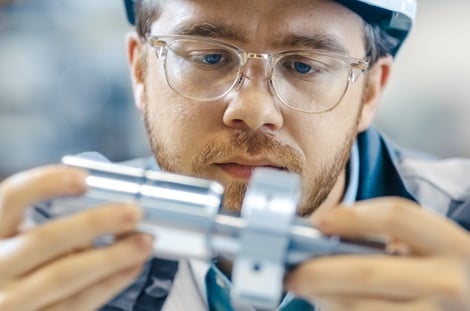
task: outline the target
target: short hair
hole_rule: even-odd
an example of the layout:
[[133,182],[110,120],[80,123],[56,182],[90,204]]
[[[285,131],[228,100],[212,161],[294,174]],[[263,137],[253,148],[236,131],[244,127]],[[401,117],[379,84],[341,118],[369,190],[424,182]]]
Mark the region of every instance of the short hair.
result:
[[158,19],[161,13],[161,0],[135,0],[134,4],[135,20],[136,31],[140,38],[145,38],[146,34],[150,32],[150,28],[153,22]]
[[[392,51],[396,44],[396,39],[394,39],[383,31],[378,24],[370,24],[364,21],[363,31],[365,48],[366,54],[369,59],[370,65],[373,65],[378,59],[387,55],[393,55]],[[145,38],[145,35],[148,33],[153,22],[158,19],[161,13],[161,0],[135,0],[134,7],[136,22],[136,31],[141,38]]]

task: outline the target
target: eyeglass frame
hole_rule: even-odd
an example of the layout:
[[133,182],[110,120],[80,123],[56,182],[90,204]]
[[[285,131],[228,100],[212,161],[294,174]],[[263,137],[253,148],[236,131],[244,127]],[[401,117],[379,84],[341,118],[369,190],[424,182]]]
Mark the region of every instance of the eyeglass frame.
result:
[[[269,89],[283,105],[290,109],[307,114],[319,114],[331,111],[337,107],[343,100],[352,83],[356,82],[360,75],[364,73],[369,69],[370,61],[369,54],[361,59],[337,53],[329,52],[317,49],[299,49],[285,50],[273,53],[265,53],[247,52],[243,49],[230,43],[217,39],[195,35],[183,35],[179,34],[167,35],[154,35],[147,33],[145,37],[145,42],[155,49],[157,58],[163,59],[163,63],[165,72],[165,78],[168,85],[173,91],[182,96],[189,99],[201,101],[215,101],[224,97],[234,89],[236,85],[242,85],[244,76],[242,68],[245,66],[249,59],[259,59],[268,61],[270,67],[269,82]],[[274,72],[274,68],[280,58],[286,55],[296,53],[312,53],[342,60],[344,64],[349,65],[349,70],[346,88],[336,103],[327,109],[318,111],[307,111],[292,106],[288,104],[282,99],[273,83]],[[220,95],[210,99],[204,99],[193,97],[183,94],[177,90],[169,83],[168,78],[166,55],[169,49],[168,44],[178,40],[186,40],[191,40],[212,43],[224,46],[239,56],[240,63],[236,77],[228,89]],[[170,41],[166,40],[161,39],[170,39]]]

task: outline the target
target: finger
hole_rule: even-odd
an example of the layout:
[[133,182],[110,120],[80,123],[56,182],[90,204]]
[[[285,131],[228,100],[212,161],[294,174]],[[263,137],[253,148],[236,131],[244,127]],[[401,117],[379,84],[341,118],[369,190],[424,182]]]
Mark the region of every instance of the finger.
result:
[[349,237],[364,237],[368,235],[385,235],[405,243],[420,254],[451,254],[470,257],[470,239],[465,231],[450,221],[438,215],[420,208],[413,202],[398,198],[382,198],[357,203],[352,207],[345,208],[341,207],[319,213],[313,217],[314,226],[324,233]]
[[134,230],[142,216],[140,209],[133,206],[122,204],[109,204],[87,210],[78,214],[68,217],[54,220],[42,226],[35,228],[15,237],[0,242],[0,271],[1,279],[4,280],[24,274],[58,257],[78,249],[89,247],[95,238],[107,234],[117,235]]
[[93,249],[86,252],[69,256],[58,260],[49,264],[30,275],[24,277],[15,283],[15,285],[9,287],[10,304],[19,308],[17,309],[35,310],[47,306],[83,291],[126,268],[130,268],[136,265],[142,265],[152,252],[152,240],[148,235],[142,234],[134,234],[106,248],[98,249]]
[[86,173],[82,170],[60,166],[48,166],[34,169],[13,175],[0,184],[0,238],[15,235],[19,225],[22,221],[24,213],[24,209],[36,203],[56,197],[63,196],[77,195],[84,192],[86,188],[85,181]]
[[434,311],[451,310],[449,309],[443,309],[435,299],[424,299],[412,301],[390,301],[378,299],[364,298],[356,298],[329,296],[331,297],[321,297],[316,300],[317,302],[316,306],[321,310],[330,311],[360,311],[369,310],[392,311]]
[[370,257],[350,256],[339,256],[319,258],[308,262],[300,266],[286,277],[286,288],[303,297],[330,296],[354,296],[396,300],[412,300],[433,297],[451,301],[466,301],[468,294],[467,270],[463,263],[446,258],[414,258],[379,256]]
[[141,272],[142,268],[141,266],[137,266],[126,269],[118,274],[111,276],[79,293],[66,298],[58,303],[56,303],[45,308],[41,311],[61,311],[65,310],[70,311],[95,310],[109,301],[120,292],[126,288]]

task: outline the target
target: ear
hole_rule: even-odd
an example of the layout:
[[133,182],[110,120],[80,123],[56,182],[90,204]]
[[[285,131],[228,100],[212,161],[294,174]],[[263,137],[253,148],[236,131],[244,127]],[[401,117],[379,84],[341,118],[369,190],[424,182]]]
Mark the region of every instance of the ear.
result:
[[363,97],[363,105],[358,128],[359,132],[365,131],[371,124],[373,120],[380,103],[383,92],[389,79],[393,63],[393,58],[390,54],[379,59],[369,70],[367,77],[365,93]]
[[144,101],[145,97],[144,88],[144,74],[142,57],[145,57],[144,49],[140,39],[136,32],[129,32],[126,37],[127,54],[132,86],[134,97],[134,102],[137,108],[142,112],[144,108]]

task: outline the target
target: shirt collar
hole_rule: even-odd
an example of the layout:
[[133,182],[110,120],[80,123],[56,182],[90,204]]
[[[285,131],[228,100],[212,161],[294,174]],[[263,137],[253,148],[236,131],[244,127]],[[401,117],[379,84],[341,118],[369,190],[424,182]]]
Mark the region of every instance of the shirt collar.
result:
[[356,141],[352,147],[349,161],[347,171],[347,183],[345,186],[346,190],[343,197],[342,203],[346,205],[352,205],[356,201],[357,193],[358,193],[359,179],[360,164],[359,157],[359,149]]

